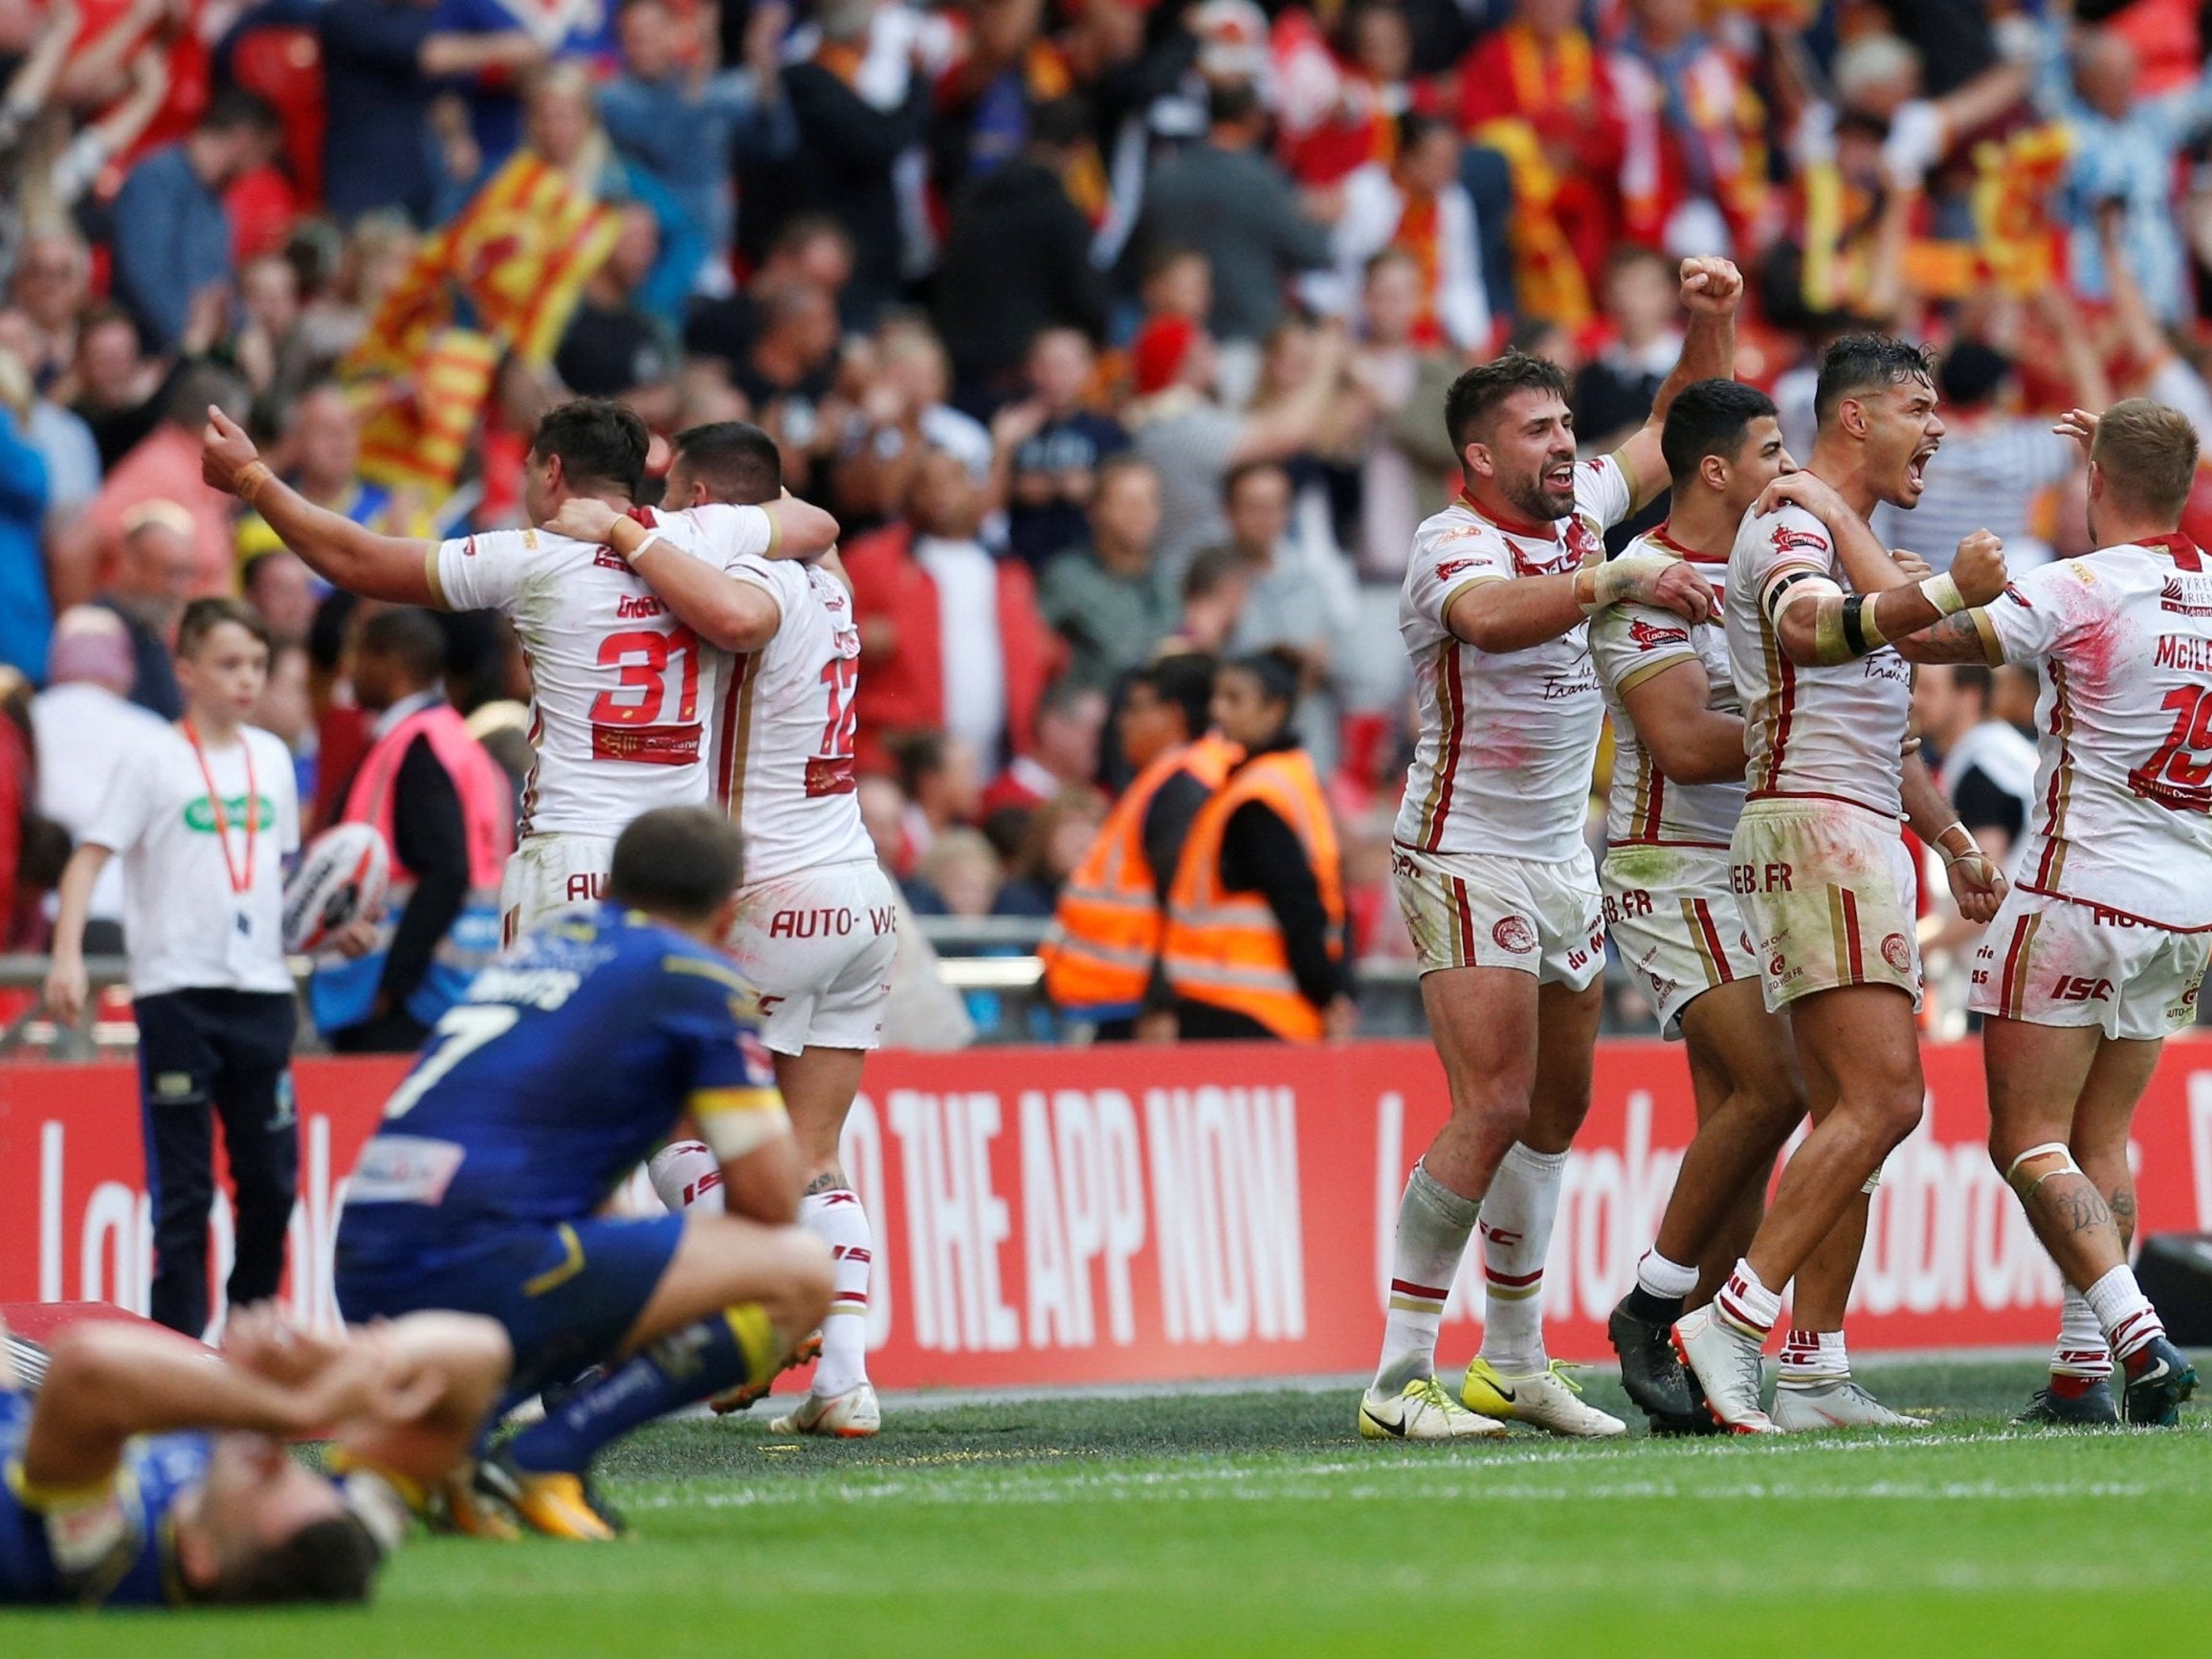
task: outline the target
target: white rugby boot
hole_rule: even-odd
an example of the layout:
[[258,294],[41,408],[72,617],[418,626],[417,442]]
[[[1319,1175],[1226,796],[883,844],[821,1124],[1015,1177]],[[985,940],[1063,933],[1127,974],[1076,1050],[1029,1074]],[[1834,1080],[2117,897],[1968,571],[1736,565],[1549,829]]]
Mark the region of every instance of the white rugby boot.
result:
[[1847,1377],[1811,1386],[1778,1385],[1769,1415],[1775,1430],[1786,1433],[1854,1427],[1913,1428],[1928,1427],[1928,1420],[1901,1414],[1887,1407],[1863,1387]]
[[1621,1436],[1626,1433],[1626,1423],[1582,1401],[1582,1386],[1568,1375],[1562,1362],[1553,1361],[1546,1370],[1524,1376],[1506,1376],[1479,1357],[1470,1364],[1463,1383],[1462,1401],[1469,1409],[1493,1420],[1520,1422],[1561,1436],[1602,1438]]
[[1724,1429],[1738,1433],[1776,1433],[1776,1426],[1759,1405],[1762,1377],[1760,1342],[1714,1317],[1710,1308],[1702,1308],[1684,1316],[1673,1326],[1672,1340],[1679,1359],[1695,1376],[1704,1392],[1708,1410]]
[[807,1434],[858,1439],[875,1435],[881,1427],[880,1404],[871,1383],[864,1382],[834,1396],[823,1397],[808,1392],[788,1414],[770,1421],[771,1434]]
[[1456,1401],[1434,1374],[1407,1382],[1398,1396],[1383,1394],[1371,1387],[1362,1394],[1358,1418],[1359,1431],[1363,1438],[1429,1441],[1474,1439],[1503,1436],[1504,1425],[1471,1411]]

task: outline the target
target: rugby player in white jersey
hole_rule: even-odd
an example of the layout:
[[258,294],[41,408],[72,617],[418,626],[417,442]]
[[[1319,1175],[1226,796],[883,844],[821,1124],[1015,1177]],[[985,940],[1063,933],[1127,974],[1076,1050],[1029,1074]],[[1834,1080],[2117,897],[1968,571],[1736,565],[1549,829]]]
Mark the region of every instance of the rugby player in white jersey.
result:
[[[1604,954],[1600,895],[1582,828],[1604,708],[1585,645],[1585,620],[1625,599],[1652,604],[1693,625],[1711,616],[1712,591],[1684,561],[1648,555],[1604,562],[1601,536],[1665,486],[1658,425],[1680,387],[1731,371],[1740,276],[1725,259],[1685,261],[1680,295],[1691,315],[1680,362],[1662,388],[1650,422],[1612,455],[1578,463],[1564,376],[1556,365],[1515,353],[1461,375],[1447,397],[1446,426],[1462,465],[1463,494],[1417,530],[1400,605],[1401,630],[1413,663],[1423,728],[1394,835],[1393,882],[1420,959],[1424,1007],[1446,1072],[1451,1114],[1410,1174],[1398,1212],[1382,1360],[1357,1414],[1362,1436],[1441,1441],[1499,1432],[1507,1417],[1570,1435],[1619,1435],[1625,1424],[1582,1403],[1546,1359],[1541,1333],[1541,1276],[1568,1146],[1587,1109]],[[1455,1400],[1435,1375],[1434,1338],[1480,1206],[1487,1302],[1483,1347]]]
[[[858,809],[853,768],[859,638],[849,591],[830,568],[760,558],[747,530],[748,503],[775,500],[782,489],[777,445],[760,428],[733,421],[677,433],[662,510],[625,518],[599,500],[572,498],[553,520],[554,529],[608,542],[629,559],[665,539],[694,557],[664,575],[671,600],[682,596],[709,644],[740,654],[713,718],[713,792],[742,829],[747,872],[729,948],[761,995],[762,1029],[807,1170],[799,1220],[832,1248],[837,1282],[809,1394],[771,1430],[863,1437],[878,1430],[880,1408],[865,1371],[866,1310],[873,1245],[867,1217],[842,1168],[839,1142],[870,1051],[878,1048],[896,948],[896,892],[879,863]],[[654,1184],[671,1207],[715,1198],[712,1153],[696,1142],[674,1145],[653,1161]]]
[[2179,410],[2137,397],[2094,417],[2075,410],[2059,427],[2089,443],[2089,527],[2099,551],[2027,572],[1996,599],[1903,643],[1913,660],[2039,664],[2037,814],[2008,895],[1977,957],[1969,1006],[1981,1013],[1991,1117],[1990,1152],[2069,1285],[2052,1377],[2023,1422],[2105,1425],[2120,1419],[2109,1387],[2113,1356],[2123,1368],[2128,1423],[2171,1426],[2198,1382],[2127,1265],[2136,1208],[2127,1152],[2131,1117],[2169,1035],[2193,1024],[2212,940],[2212,562],[2178,529],[2199,459],[2196,431]]
[[1862,334],[1838,341],[1825,356],[1816,393],[1817,434],[1805,470],[1777,481],[1743,521],[1731,549],[1724,609],[1731,671],[1747,718],[1750,790],[1732,837],[1733,884],[1754,940],[1767,1009],[1787,1011],[1815,1126],[1788,1162],[1765,1218],[1712,1303],[1675,1323],[1673,1342],[1719,1425],[1741,1433],[1775,1430],[1760,1403],[1762,1345],[1780,1315],[1780,1293],[1843,1218],[1921,1116],[1923,1089],[1914,1015],[1920,997],[1913,874],[1897,824],[1901,815],[1946,858],[1951,888],[1968,919],[1987,920],[2002,892],[2002,877],[1954,818],[1922,762],[1906,754],[1911,671],[1888,643],[2002,591],[2006,572],[1997,539],[1980,531],[1962,541],[1949,574],[1913,581],[1867,528],[1865,518],[1878,500],[1913,507],[1943,431],[1926,353],[1901,341]]
[[[604,545],[524,528],[435,542],[383,536],[306,500],[269,471],[244,431],[212,408],[202,449],[204,478],[254,505],[284,542],[323,578],[364,597],[453,610],[497,609],[514,625],[534,678],[530,739],[537,756],[524,788],[517,850],[508,862],[501,901],[509,939],[553,910],[603,897],[614,839],[632,818],[655,807],[700,803],[708,788],[707,714],[716,704],[721,654],[703,644],[695,618],[653,589],[654,573],[677,566],[687,557],[672,543],[647,551],[634,568]],[[628,512],[642,478],[650,434],[634,413],[608,400],[578,399],[551,409],[541,422],[523,474],[523,504],[532,525],[542,525],[570,498],[586,496]],[[819,508],[787,498],[745,510],[741,534],[749,551],[799,558],[832,546],[837,523]],[[714,570],[714,583],[734,588],[735,581]]]
[[[1757,1228],[1774,1160],[1807,1111],[1785,1014],[1766,1013],[1756,957],[1731,884],[1729,842],[1745,798],[1744,723],[1720,628],[1696,628],[1648,605],[1622,603],[1589,623],[1589,645],[1616,739],[1601,875],[1606,928],[1617,954],[1645,985],[1668,1040],[1683,1039],[1699,1118],[1658,1230],[1609,1326],[1626,1390],[1660,1433],[1715,1432],[1670,1346],[1670,1331],[1694,1291],[1707,1300]],[[1794,471],[1771,399],[1755,387],[1717,378],[1688,386],[1669,409],[1660,440],[1671,485],[1669,521],[1631,542],[1626,551],[1688,560],[1724,597],[1727,557],[1744,515],[1775,478]],[[1781,1428],[1906,1425],[1851,1381],[1843,1338],[1844,1315],[1864,1238],[1867,1205],[1862,1197],[1800,1270],[1774,1416]]]

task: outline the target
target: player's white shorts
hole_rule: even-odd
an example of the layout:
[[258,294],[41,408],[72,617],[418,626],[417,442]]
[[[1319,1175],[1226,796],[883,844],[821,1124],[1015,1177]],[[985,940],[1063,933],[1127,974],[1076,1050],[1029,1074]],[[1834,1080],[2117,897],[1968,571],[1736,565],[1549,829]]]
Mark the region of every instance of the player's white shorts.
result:
[[600,901],[607,897],[614,839],[576,833],[552,832],[531,835],[508,858],[503,872],[500,896],[503,942],[509,943],[553,912],[571,906]]
[[1814,992],[1860,984],[1891,984],[1909,992],[1917,1010],[1923,989],[1915,920],[1916,878],[1896,819],[1844,803],[1768,798],[1747,803],[1732,838],[1732,885],[1758,954],[1765,1005],[1771,1012]]
[[1541,984],[1564,984],[1577,991],[1586,987],[1604,971],[1604,931],[1594,863],[1586,848],[1571,860],[1554,863],[1493,855],[1425,852],[1393,843],[1392,882],[1424,974],[1467,966],[1515,968],[1535,975]]
[[1665,1039],[1680,1039],[1682,1011],[1700,994],[1730,982],[1758,979],[1759,960],[1731,887],[1730,854],[1721,849],[1627,846],[1610,849],[1600,871],[1605,929],[1620,959],[1640,979],[1658,1012]]
[[2051,1027],[2099,1027],[2110,1039],[2160,1040],[2195,1023],[2199,991],[2212,950],[2212,933],[2169,931],[2102,908],[2015,888],[2009,892],[1977,951],[1968,1004],[1974,1011]]
[[762,1038],[774,1052],[793,1055],[809,1047],[872,1050],[879,1046],[896,943],[896,895],[890,878],[874,859],[826,866],[741,888],[739,914],[728,943],[741,970],[761,992]]

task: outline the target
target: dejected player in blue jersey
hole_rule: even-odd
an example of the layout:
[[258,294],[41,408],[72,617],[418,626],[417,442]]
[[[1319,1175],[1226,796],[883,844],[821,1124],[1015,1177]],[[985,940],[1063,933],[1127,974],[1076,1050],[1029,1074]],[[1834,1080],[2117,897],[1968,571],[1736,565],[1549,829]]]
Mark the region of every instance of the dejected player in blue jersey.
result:
[[[476,1484],[542,1533],[588,1540],[611,1537],[619,1526],[586,1479],[595,1451],[639,1424],[741,1384],[763,1385],[825,1315],[830,1289],[830,1258],[822,1243],[794,1225],[802,1168],[767,1055],[753,1029],[753,993],[712,942],[726,936],[741,874],[741,841],[725,814],[689,806],[648,811],[625,830],[612,853],[608,903],[558,913],[478,975],[468,1001],[448,1010],[356,1164],[337,1239],[336,1278],[341,1308],[355,1320],[441,1307],[487,1316],[503,1325],[514,1351],[508,1397],[522,1398],[595,1363],[612,1367],[482,1462]],[[720,1161],[730,1213],[617,1220],[598,1213],[617,1184],[688,1117]]]

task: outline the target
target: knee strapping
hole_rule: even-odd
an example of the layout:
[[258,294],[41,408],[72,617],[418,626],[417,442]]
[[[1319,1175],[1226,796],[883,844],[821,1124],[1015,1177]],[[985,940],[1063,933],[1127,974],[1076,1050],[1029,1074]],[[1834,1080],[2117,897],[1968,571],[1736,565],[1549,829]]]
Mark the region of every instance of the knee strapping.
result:
[[2043,1183],[2057,1175],[2082,1173],[2066,1143],[2052,1142],[2031,1147],[2018,1156],[2007,1169],[2006,1180],[2024,1204],[2028,1203]]

